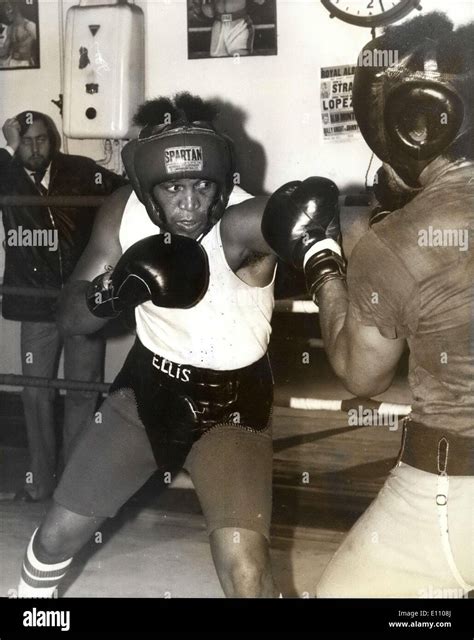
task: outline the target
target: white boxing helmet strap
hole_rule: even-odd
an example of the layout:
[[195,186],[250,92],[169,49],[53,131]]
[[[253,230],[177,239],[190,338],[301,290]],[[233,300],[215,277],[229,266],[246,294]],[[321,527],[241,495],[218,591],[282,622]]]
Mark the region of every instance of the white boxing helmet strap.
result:
[[138,197],[145,207],[152,221],[160,227],[166,224],[164,213],[152,194],[154,186],[166,181],[184,179],[206,179],[214,182],[219,186],[216,198],[209,211],[209,226],[214,225],[223,214],[233,187],[234,162],[231,141],[215,131],[211,124],[200,123],[176,123],[165,126],[145,128],[140,135],[144,136],[130,142],[122,149],[122,158],[127,174]]

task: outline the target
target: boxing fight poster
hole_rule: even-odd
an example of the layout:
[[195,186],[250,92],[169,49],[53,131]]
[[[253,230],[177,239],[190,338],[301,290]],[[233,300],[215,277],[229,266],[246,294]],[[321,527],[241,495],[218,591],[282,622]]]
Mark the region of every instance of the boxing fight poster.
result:
[[346,140],[355,137],[359,131],[352,105],[352,90],[355,67],[350,65],[345,66],[321,67],[321,112],[324,140]]
[[38,0],[8,0],[0,3],[0,70],[27,69],[34,69],[40,66],[39,59]]

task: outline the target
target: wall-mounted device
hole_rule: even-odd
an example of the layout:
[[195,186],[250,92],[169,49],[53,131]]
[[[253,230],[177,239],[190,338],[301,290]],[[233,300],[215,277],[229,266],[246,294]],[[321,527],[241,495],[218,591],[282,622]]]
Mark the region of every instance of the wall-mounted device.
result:
[[72,6],[67,12],[65,40],[65,61],[63,127],[65,135],[72,138],[100,138],[123,139],[131,136],[133,115],[140,104],[144,101],[145,89],[144,16],[140,7],[125,3],[111,5]]

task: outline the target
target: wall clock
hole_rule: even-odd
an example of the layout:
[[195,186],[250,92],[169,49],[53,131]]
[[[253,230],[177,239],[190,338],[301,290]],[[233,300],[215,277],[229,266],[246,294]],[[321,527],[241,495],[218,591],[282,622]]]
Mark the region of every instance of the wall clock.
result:
[[386,25],[401,19],[415,9],[421,10],[420,4],[420,0],[321,0],[322,5],[327,9],[332,17],[338,18],[353,25],[372,28]]

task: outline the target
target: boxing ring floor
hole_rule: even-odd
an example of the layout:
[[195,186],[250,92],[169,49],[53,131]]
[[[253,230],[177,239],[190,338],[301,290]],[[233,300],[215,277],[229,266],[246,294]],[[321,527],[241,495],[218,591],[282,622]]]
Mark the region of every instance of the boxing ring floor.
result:
[[[351,394],[344,390],[325,365],[310,368],[312,372],[290,364],[290,371],[277,362],[275,368],[273,519],[271,553],[276,581],[284,596],[313,597],[318,579],[347,531],[376,495],[394,462],[400,444],[401,430],[384,426],[351,426],[345,413],[330,411],[307,411],[288,408],[289,397],[349,398]],[[213,566],[203,519],[197,499],[188,478],[180,476],[173,487],[156,498],[153,479],[124,507],[118,517],[102,526],[101,536],[89,543],[78,556],[61,593],[65,597],[224,597]],[[0,555],[2,567],[0,574],[0,596],[7,596],[16,585],[25,547],[35,526],[41,521],[46,505],[11,502],[12,495],[21,485],[27,465],[27,452],[20,441],[7,443],[3,442],[0,452]],[[405,375],[399,375],[390,389],[377,399],[393,402],[408,403],[409,396]],[[10,420],[14,429],[21,429],[22,417],[1,410],[0,421]]]

